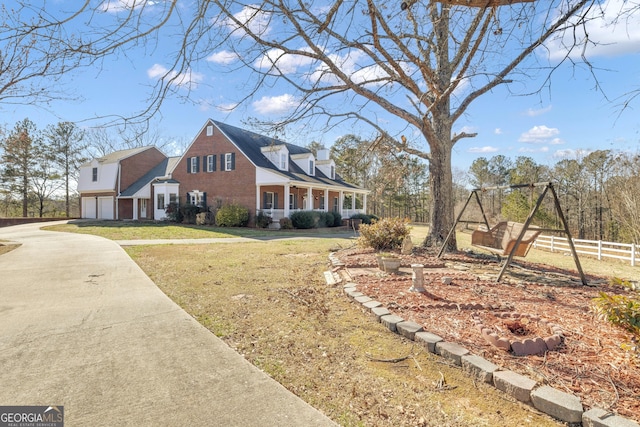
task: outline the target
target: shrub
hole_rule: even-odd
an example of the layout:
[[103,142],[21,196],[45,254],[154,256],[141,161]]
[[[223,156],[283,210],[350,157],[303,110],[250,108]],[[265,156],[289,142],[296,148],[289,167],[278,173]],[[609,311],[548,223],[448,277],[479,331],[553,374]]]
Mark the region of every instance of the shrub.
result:
[[201,212],[201,208],[199,206],[190,204],[180,205],[180,212],[182,220],[182,223],[189,224],[196,224],[196,218],[197,214]]
[[368,224],[366,225],[372,224],[373,221],[377,221],[379,219],[377,216],[373,215],[369,215],[361,213],[357,213],[359,214],[354,214],[349,217],[352,219],[361,219],[363,224]]
[[237,204],[234,203],[225,205],[218,209],[216,216],[216,225],[223,227],[243,227],[247,225],[249,221],[249,210],[246,208]]
[[300,229],[310,229],[315,227],[317,222],[316,223],[317,218],[313,211],[298,211],[293,213],[290,217],[293,227]]
[[183,216],[180,208],[178,204],[174,202],[166,206],[165,212],[166,214],[167,220],[173,222],[178,223],[182,223],[183,219]]
[[282,229],[292,229],[294,228],[292,222],[290,218],[285,218],[281,218],[279,221],[281,230]]
[[[600,292],[598,297],[593,300],[594,309],[598,317],[624,329],[626,331],[631,334],[631,339],[629,343],[622,344],[623,348],[632,352],[640,358],[640,298],[636,297],[629,297],[622,295],[611,295],[604,292]],[[630,287],[630,283],[624,281],[621,285]],[[615,278],[611,281],[614,285]]]
[[357,242],[359,246],[372,248],[375,250],[389,250],[401,248],[403,240],[410,234],[411,227],[407,226],[410,220],[396,217],[391,218],[384,218],[379,220],[375,220],[370,224],[362,224],[359,229],[360,233]]
[[258,228],[268,228],[272,221],[272,218],[267,214],[262,211],[259,211],[257,215],[255,221],[257,229]]
[[341,214],[337,212],[333,212],[333,227],[338,227],[342,225],[342,218]]

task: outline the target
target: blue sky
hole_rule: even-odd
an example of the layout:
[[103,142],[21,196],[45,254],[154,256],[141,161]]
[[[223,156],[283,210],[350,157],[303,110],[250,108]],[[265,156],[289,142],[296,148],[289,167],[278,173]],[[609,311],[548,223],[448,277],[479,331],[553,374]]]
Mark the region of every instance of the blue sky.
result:
[[[525,97],[510,95],[506,87],[499,87],[478,99],[455,125],[455,131],[478,132],[478,137],[460,140],[454,148],[453,165],[465,171],[474,159],[502,154],[508,157],[528,156],[540,163],[551,164],[564,158],[572,158],[596,149],[612,149],[636,152],[640,147],[640,96],[623,112],[620,105],[629,91],[640,90],[640,12],[632,17],[613,26],[603,25],[612,18],[605,14],[604,19],[590,22],[588,30],[591,38],[601,42],[600,46],[587,51],[586,55],[597,69],[596,74],[602,91],[595,89],[596,82],[587,67],[564,65],[554,72],[549,87],[534,95]],[[91,118],[131,114],[143,108],[152,86],[168,67],[166,60],[172,47],[170,39],[161,41],[152,49],[131,50],[127,56],[105,58],[98,68],[85,69],[68,76],[69,91],[84,100],[56,102],[46,108],[20,105],[0,105],[4,125],[10,126],[28,116],[41,128],[61,120],[76,121],[85,126],[99,123]],[[250,117],[261,119],[272,118],[296,104],[296,97],[287,86],[279,85],[262,89],[254,99],[233,110],[229,109],[251,85],[247,83],[249,77],[240,71],[229,74],[214,72],[215,68],[233,61],[234,57],[224,50],[212,51],[198,70],[190,70],[178,79],[184,84],[176,93],[184,95],[188,85],[192,102],[185,103],[175,96],[166,100],[152,126],[164,137],[190,142],[208,117],[245,128],[243,121]],[[372,129],[347,126],[324,132],[308,132],[303,128],[291,127],[281,138],[303,146],[315,140],[329,146],[340,136],[347,133],[356,133],[365,138],[372,137]],[[107,14],[121,13],[126,2],[103,3]],[[623,7],[621,0],[608,0],[606,11],[616,11]],[[534,88],[546,74],[542,72],[539,77],[527,82],[527,88]],[[550,45],[551,60],[561,53],[561,49]],[[419,136],[407,134],[411,137],[419,141]]]

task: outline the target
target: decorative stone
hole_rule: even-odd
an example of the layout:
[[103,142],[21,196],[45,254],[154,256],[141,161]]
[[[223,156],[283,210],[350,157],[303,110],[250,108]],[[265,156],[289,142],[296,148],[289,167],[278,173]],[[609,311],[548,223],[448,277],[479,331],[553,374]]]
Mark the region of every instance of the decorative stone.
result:
[[510,395],[518,400],[527,403],[531,402],[530,395],[536,385],[535,381],[525,376],[516,373],[512,371],[498,371],[493,373],[493,378],[494,386],[500,390]]
[[414,341],[415,334],[423,330],[422,326],[414,322],[408,321],[404,321],[397,324],[396,326],[398,333],[407,338]]
[[455,343],[441,341],[436,344],[436,353],[453,362],[460,367],[461,364],[461,357],[469,354],[469,350]]
[[412,276],[412,286],[408,291],[417,292],[425,292],[426,290],[424,287],[424,265],[420,264],[410,264],[413,271]]
[[386,327],[393,332],[397,332],[397,324],[404,321],[401,317],[390,314],[389,315],[381,316],[380,318],[380,322]]
[[396,274],[399,270],[399,269],[401,262],[399,258],[391,257],[383,257],[382,260],[384,267],[384,271],[388,273]]
[[367,301],[362,304],[363,306],[364,307],[370,310],[374,308],[380,307],[382,304],[381,302],[373,300],[369,300],[371,301]]
[[600,408],[593,408],[582,414],[582,423],[583,427],[640,427],[640,424],[626,418],[616,415],[615,414]]
[[466,355],[461,357],[461,362],[462,368],[483,382],[491,384],[493,380],[493,373],[499,369],[498,366],[477,355]]
[[412,252],[413,248],[413,244],[410,236],[406,236],[403,240],[402,244],[401,253],[402,254],[406,255],[410,255]]
[[578,423],[582,421],[583,407],[580,400],[577,396],[556,389],[549,386],[543,386],[531,392],[531,400],[535,408],[562,421],[570,423]]
[[379,306],[381,307],[376,307],[371,309],[372,314],[375,316],[377,321],[380,322],[382,316],[386,316],[391,314],[391,312],[385,307]]
[[431,353],[436,353],[436,344],[443,341],[441,337],[432,333],[424,331],[416,333],[414,338],[416,342],[422,342],[427,348]]
[[441,283],[447,285],[451,284],[453,280],[451,277],[442,277],[441,279]]

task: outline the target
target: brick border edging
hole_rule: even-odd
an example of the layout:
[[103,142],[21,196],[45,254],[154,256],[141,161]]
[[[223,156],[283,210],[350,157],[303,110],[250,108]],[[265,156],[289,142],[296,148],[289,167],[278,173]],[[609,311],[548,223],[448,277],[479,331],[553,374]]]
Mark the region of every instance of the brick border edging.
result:
[[[498,366],[479,356],[471,354],[467,349],[455,343],[445,341],[436,334],[424,330],[422,326],[414,322],[405,320],[391,312],[379,302],[357,291],[355,283],[349,282],[343,285],[343,291],[352,300],[374,315],[376,319],[391,331],[413,341],[420,343],[431,353],[439,355],[484,382],[558,420],[586,427],[640,427],[640,425],[634,421],[597,407],[584,411],[581,400],[578,396],[541,384],[530,378],[509,370],[503,370]],[[339,285],[342,281],[337,272],[346,268],[344,264],[331,253],[329,259],[333,269],[324,273],[327,285]]]

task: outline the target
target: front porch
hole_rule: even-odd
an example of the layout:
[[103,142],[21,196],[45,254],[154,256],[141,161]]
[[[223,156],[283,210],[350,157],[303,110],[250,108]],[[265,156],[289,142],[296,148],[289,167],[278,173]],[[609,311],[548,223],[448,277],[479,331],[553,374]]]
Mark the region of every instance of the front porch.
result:
[[338,212],[342,218],[348,218],[355,214],[366,213],[368,191],[356,188],[350,189],[301,185],[286,185],[258,185],[256,193],[256,212],[262,212],[270,216],[273,222],[277,224],[281,218],[288,218],[293,212],[305,211]]

